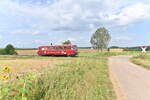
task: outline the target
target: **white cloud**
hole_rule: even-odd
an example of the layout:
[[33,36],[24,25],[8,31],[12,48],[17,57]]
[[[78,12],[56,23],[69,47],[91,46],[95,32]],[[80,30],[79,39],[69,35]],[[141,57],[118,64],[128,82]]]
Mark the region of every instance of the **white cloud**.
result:
[[129,44],[131,41],[131,43],[134,42],[135,39],[132,37],[120,35],[120,36],[115,37],[117,36],[115,36],[112,38],[111,45],[124,45],[124,46]]
[[[33,3],[33,1],[37,1],[35,0],[30,0],[32,2],[28,2],[29,0],[0,0],[0,22],[1,20],[0,26],[3,27],[3,31],[8,31],[4,33],[19,34],[36,35],[40,34],[42,40],[38,39],[40,40],[35,41],[35,43],[46,43],[45,38],[48,40],[56,42],[60,42],[60,41],[69,39],[75,42],[75,43],[78,42],[83,43],[83,38],[87,42],[83,44],[88,44],[90,40],[88,40],[91,35],[96,29],[98,27],[103,26],[107,27],[111,31],[119,27],[119,30],[125,30],[131,25],[139,23],[145,21],[150,18],[150,2],[146,2],[137,0],[54,0],[54,2],[51,2],[48,0],[45,3],[47,4],[40,4],[43,2],[39,2]],[[113,42],[114,41],[129,41],[128,37],[121,36],[123,37],[114,38]],[[24,1],[27,3],[19,3],[16,1]],[[77,38],[77,37],[81,37],[82,39]],[[34,37],[37,38],[39,37]]]
[[39,44],[46,44],[50,42],[51,41],[45,40],[35,40],[34,43]]
[[115,37],[114,36],[113,41],[119,41],[117,42],[122,41],[128,41],[132,40],[132,38],[127,36],[117,36],[119,37]]
[[41,33],[37,30],[29,30],[21,29],[23,30],[19,29],[21,30],[16,30],[10,33],[15,34],[28,34],[37,35]]
[[82,40],[82,38],[81,37],[75,38],[69,37],[71,38],[67,38],[66,40],[70,40],[72,42],[78,42]]
[[133,24],[137,22],[140,22],[146,19],[150,19],[150,4],[139,3],[135,3],[137,4],[131,5],[122,9],[119,13],[120,14],[115,14],[111,16],[109,16],[109,20],[117,21],[115,22],[119,25],[126,25]]
[[[60,31],[88,31],[102,25],[107,26],[120,26],[132,24],[140,21],[149,18],[150,14],[150,9],[149,4],[141,3],[143,2],[137,3],[130,3],[137,0],[129,1],[131,0],[61,0],[57,1],[52,4],[43,6],[44,5],[40,5],[24,4],[20,4],[16,2],[8,0],[3,0],[1,1],[0,2],[0,12],[7,13],[8,13],[15,16],[19,16],[23,18],[29,18],[37,19],[38,21],[34,23],[31,22],[31,24],[37,24],[37,28],[38,27],[44,26],[42,27],[47,30]],[[40,31],[44,29],[38,29]],[[5,9],[5,12],[2,10]]]

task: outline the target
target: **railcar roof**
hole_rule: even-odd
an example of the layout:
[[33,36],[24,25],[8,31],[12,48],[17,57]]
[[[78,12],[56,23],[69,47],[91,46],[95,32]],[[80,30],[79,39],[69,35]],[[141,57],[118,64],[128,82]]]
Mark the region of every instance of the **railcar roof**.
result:
[[51,45],[47,46],[41,46],[38,48],[47,47],[76,47],[78,45]]

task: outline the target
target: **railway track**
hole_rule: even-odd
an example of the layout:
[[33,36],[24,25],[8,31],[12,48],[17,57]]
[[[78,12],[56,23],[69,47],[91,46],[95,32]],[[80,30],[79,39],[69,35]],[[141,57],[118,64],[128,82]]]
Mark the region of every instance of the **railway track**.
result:
[[[32,55],[0,55],[0,57],[67,57],[69,56],[46,56]],[[75,57],[69,57],[71,58],[94,58],[94,59],[107,58],[105,57],[92,56],[77,56]]]

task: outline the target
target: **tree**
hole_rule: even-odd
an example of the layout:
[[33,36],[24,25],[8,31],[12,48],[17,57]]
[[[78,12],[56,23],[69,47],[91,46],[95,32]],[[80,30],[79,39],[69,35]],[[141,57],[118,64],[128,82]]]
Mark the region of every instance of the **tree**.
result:
[[68,45],[72,43],[70,42],[72,41],[69,40],[65,41],[62,43],[64,45]]
[[109,43],[111,39],[111,35],[110,37],[109,32],[105,27],[100,27],[102,28],[98,28],[96,31],[92,36],[90,41],[92,45],[93,48],[96,49],[103,51],[103,49],[106,49],[107,48]]
[[11,55],[16,55],[18,53],[14,50],[16,49],[12,46],[14,45],[9,44],[4,48],[6,49],[4,49],[6,54]]

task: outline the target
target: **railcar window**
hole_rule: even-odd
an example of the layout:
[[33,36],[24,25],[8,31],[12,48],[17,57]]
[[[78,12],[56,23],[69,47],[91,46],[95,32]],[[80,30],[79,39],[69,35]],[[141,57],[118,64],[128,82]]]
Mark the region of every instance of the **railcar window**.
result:
[[66,47],[63,47],[64,50],[66,50]]
[[74,49],[78,49],[74,47],[75,48],[67,47],[49,47],[47,48],[39,48],[42,50],[63,50]]
[[76,47],[72,47],[72,49],[77,50],[79,48]]
[[67,49],[71,49],[71,47],[67,47]]
[[59,48],[57,47],[52,47],[52,50],[59,50]]
[[64,47],[65,50],[70,49],[72,48],[70,47]]
[[56,47],[53,47],[52,50],[56,50]]
[[57,50],[62,50],[64,48],[61,47],[57,47]]
[[49,47],[48,50],[54,50],[54,47]]
[[55,50],[59,50],[59,47],[55,47]]
[[64,50],[64,47],[61,47],[61,50]]

